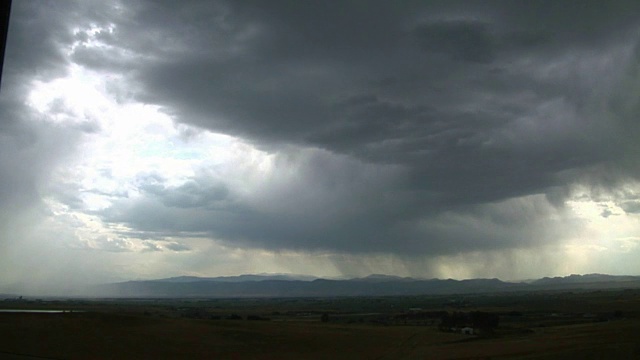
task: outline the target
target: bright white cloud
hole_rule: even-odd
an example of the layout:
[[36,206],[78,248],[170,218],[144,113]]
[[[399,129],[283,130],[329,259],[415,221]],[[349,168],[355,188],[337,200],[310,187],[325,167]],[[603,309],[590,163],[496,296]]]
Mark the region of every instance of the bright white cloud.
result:
[[[34,82],[27,103],[39,114],[36,121],[48,122],[57,126],[75,128],[82,125],[87,129],[78,145],[76,154],[55,170],[46,190],[50,193],[46,203],[52,214],[50,218],[56,228],[65,227],[72,230],[78,244],[72,246],[107,251],[140,251],[149,248],[139,239],[124,239],[116,232],[128,229],[102,223],[99,217],[91,214],[111,207],[118,198],[134,198],[140,195],[142,187],[157,185],[164,188],[176,188],[204,173],[222,182],[229,183],[240,193],[249,192],[260,180],[260,175],[270,170],[270,156],[233,137],[202,130],[176,123],[157,106],[116,99],[108,90],[113,77],[71,65],[67,77],[46,82]],[[156,246],[156,250],[187,250],[186,246],[174,245]]]

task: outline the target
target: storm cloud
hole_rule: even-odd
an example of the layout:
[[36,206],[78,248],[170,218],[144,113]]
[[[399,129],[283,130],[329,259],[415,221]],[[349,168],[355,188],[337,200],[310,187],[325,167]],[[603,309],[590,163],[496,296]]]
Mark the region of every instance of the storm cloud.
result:
[[[29,137],[24,126],[39,134],[53,128],[70,141],[55,147],[45,137],[23,140],[26,148],[38,153],[44,165],[16,174],[18,150],[10,159],[1,158],[3,182],[0,194],[39,194],[76,215],[94,217],[111,235],[97,234],[90,248],[160,254],[167,251],[195,257],[199,249],[188,242],[206,240],[227,248],[276,253],[323,254],[337,258],[392,256],[425,264],[447,257],[569,247],[603,230],[585,217],[590,203],[600,220],[633,222],[639,210],[640,138],[638,85],[640,65],[640,5],[633,1],[485,1],[349,1],[337,3],[317,1],[135,1],[106,3],[17,3],[13,12],[6,64],[3,118],[10,119],[0,130],[7,139],[0,146]],[[42,84],[80,71],[106,95],[95,110],[79,110],[72,100],[43,102],[39,108],[25,100],[34,82]],[[139,171],[117,169],[124,163],[143,164],[125,153],[132,150],[151,164]],[[154,125],[143,124],[151,108],[159,114]],[[38,125],[19,117],[55,117]],[[19,189],[40,178],[43,190]],[[638,228],[626,228],[619,238],[636,236]],[[118,130],[129,124],[138,126],[135,131]],[[37,109],[48,115],[27,115]],[[45,141],[46,151],[33,141]],[[130,136],[134,143],[119,144]]]
[[[138,71],[136,77],[144,89],[143,99],[168,106],[183,122],[245,138],[273,152],[289,145],[326,150],[323,162],[314,155],[297,157],[296,182],[277,195],[282,205],[273,204],[273,210],[287,205],[287,190],[297,198],[313,196],[331,204],[304,217],[313,222],[343,207],[340,200],[365,207],[359,215],[337,219],[308,231],[309,235],[296,238],[295,224],[275,218],[258,225],[272,213],[251,215],[239,222],[278,234],[263,244],[303,242],[309,236],[319,238],[309,242],[352,248],[348,238],[371,237],[371,232],[390,239],[374,241],[404,251],[392,227],[460,207],[503,201],[514,197],[541,194],[572,184],[593,168],[623,161],[638,135],[634,119],[611,102],[627,101],[624,86],[637,61],[637,22],[621,21],[613,32],[611,21],[630,11],[619,3],[593,9],[574,2],[559,10],[552,2],[541,2],[528,19],[519,19],[530,5],[491,4],[459,14],[441,4],[352,2],[339,6],[317,2],[280,2],[272,3],[229,3],[205,8],[187,5],[177,13],[154,3],[138,10],[135,24],[149,24],[147,44],[158,44],[147,50],[159,58]],[[369,175],[355,169],[355,164],[340,168],[345,156],[373,167],[396,166],[402,174],[381,189],[374,189],[354,200],[340,195],[336,202],[325,201],[343,186],[351,194],[366,187]],[[391,208],[379,198],[409,199]],[[535,20],[556,17],[542,26]],[[336,191],[322,186],[334,180]],[[294,203],[290,209],[305,209],[304,204]],[[371,200],[386,210],[366,205]],[[205,21],[190,18],[196,11]],[[344,181],[346,173],[357,172]],[[132,52],[140,46],[132,42]],[[519,28],[510,27],[517,20]]]

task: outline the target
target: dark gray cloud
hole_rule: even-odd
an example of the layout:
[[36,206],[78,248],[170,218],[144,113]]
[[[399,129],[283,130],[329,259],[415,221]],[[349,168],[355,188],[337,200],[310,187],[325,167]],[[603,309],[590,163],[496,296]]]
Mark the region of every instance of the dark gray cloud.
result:
[[[615,46],[632,45],[637,39],[622,36],[627,33],[612,30],[611,17],[628,13],[626,7],[571,4],[559,9],[551,2],[538,3],[529,18],[519,19],[521,29],[509,28],[525,10],[499,3],[466,11],[460,20],[447,20],[455,16],[444,6],[374,3],[363,12],[360,2],[337,7],[312,3],[296,4],[277,2],[269,5],[248,3],[211,6],[211,19],[206,25],[190,19],[190,6],[171,17],[154,3],[141,12],[140,24],[149,25],[147,42],[157,46],[146,50],[159,57],[136,73],[144,87],[142,98],[162,104],[179,113],[179,120],[250,139],[266,147],[286,143],[316,146],[369,161],[407,164],[421,180],[430,175],[424,169],[437,169],[437,183],[485,176],[500,179],[510,176],[496,173],[510,171],[519,163],[526,163],[540,190],[549,186],[549,178],[560,171],[620,156],[624,149],[608,147],[606,155],[595,149],[617,140],[619,120],[592,116],[591,101],[611,101],[611,93],[597,94],[592,88],[619,86],[611,74],[632,62]],[[638,28],[625,15],[617,26],[630,31]],[[535,22],[539,19],[549,23],[547,35]],[[495,194],[496,199],[512,196],[511,192]],[[184,49],[181,40],[195,46]],[[478,183],[491,185],[492,181],[483,180]],[[619,60],[607,58],[615,53]]]
[[418,192],[403,184],[405,171],[397,167],[366,164],[345,156],[337,157],[326,151],[308,150],[276,160],[274,170],[261,181],[262,188],[247,195],[237,191],[233,185],[223,198],[217,197],[220,193],[220,179],[200,176],[195,183],[208,184],[206,188],[189,183],[184,187],[173,188],[158,182],[149,191],[134,199],[123,198],[108,209],[98,212],[106,222],[124,224],[154,238],[185,238],[208,236],[233,246],[279,249],[334,251],[349,253],[393,253],[409,256],[453,254],[460,251],[491,250],[549,244],[549,240],[561,237],[572,229],[569,219],[557,217],[561,212],[549,205],[544,196],[464,207],[456,207],[456,211],[443,211],[438,193]]
[[483,63],[488,63],[493,61],[495,57],[496,48],[495,40],[489,30],[487,24],[481,22],[469,21],[443,21],[445,22],[431,23],[418,27],[415,34],[418,39],[420,45],[426,53],[439,53],[447,55],[453,60],[465,61]]
[[178,252],[187,251],[191,250],[192,249],[188,246],[187,245],[175,242],[172,242],[164,244],[164,247],[172,251]]
[[[640,5],[633,1],[429,2],[350,1],[337,3],[317,1],[187,1],[183,2],[137,1],[94,11],[77,3],[42,26],[55,31],[36,46],[56,64],[43,67],[58,69],[63,62],[58,44],[79,42],[69,59],[101,72],[125,74],[129,85],[117,90],[133,93],[138,100],[162,106],[176,121],[239,137],[276,156],[273,169],[250,194],[237,190],[234,180],[201,174],[179,186],[170,186],[160,174],[139,178],[140,197],[118,197],[111,207],[95,212],[110,224],[125,224],[135,232],[173,236],[207,236],[236,245],[271,249],[330,250],[350,253],[373,252],[439,255],[467,251],[538,246],[564,236],[573,219],[566,217],[562,205],[576,184],[605,192],[623,183],[640,179],[637,83],[640,57]],[[64,27],[64,17],[103,27],[114,25],[114,32],[100,31],[96,36],[103,46],[93,48],[85,35]],[[29,46],[19,46],[16,57],[28,58]],[[624,211],[635,213],[634,205],[621,196]]]
[[[271,183],[270,206],[263,207],[253,199],[237,197],[224,185],[209,183],[207,178],[177,188],[143,187],[148,197],[136,203],[126,201],[105,213],[105,219],[148,231],[209,232],[218,238],[270,248],[324,248],[348,251],[449,252],[473,248],[494,248],[535,244],[538,238],[554,238],[557,234],[535,235],[551,208],[532,212],[519,209],[510,221],[495,220],[493,203],[509,204],[510,199],[543,195],[559,206],[568,187],[578,182],[607,186],[637,176],[639,168],[628,154],[637,152],[636,98],[630,95],[637,79],[639,17],[633,15],[640,5],[633,2],[449,2],[267,2],[223,2],[186,2],[177,7],[160,2],[137,2],[118,23],[116,32],[102,39],[122,50],[101,58],[95,51],[77,52],[75,60],[97,68],[127,69],[141,86],[138,98],[164,106],[177,120],[247,139],[266,150],[286,153],[287,146],[324,149],[305,153],[290,164],[298,175],[282,189]],[[394,170],[393,176],[371,184],[376,171],[358,171],[360,166]],[[115,61],[113,57],[125,50],[135,55]]]
[[621,203],[620,206],[625,212],[635,214],[640,213],[640,201],[636,200],[629,200]]
[[142,251],[149,252],[158,252],[163,250],[158,246],[158,244],[152,241],[146,241],[142,243],[145,247],[146,248]]

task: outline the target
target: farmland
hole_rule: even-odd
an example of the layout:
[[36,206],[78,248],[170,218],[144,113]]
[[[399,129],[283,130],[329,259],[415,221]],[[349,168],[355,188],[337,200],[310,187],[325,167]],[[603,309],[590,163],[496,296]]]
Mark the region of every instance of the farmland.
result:
[[[55,359],[225,358],[250,359],[339,358],[352,359],[494,359],[631,358],[640,356],[640,291],[635,290],[591,291],[435,296],[378,297],[238,299],[32,299],[3,301],[0,305],[6,309],[47,309],[66,310],[62,313],[0,313],[0,354],[16,354]],[[494,328],[476,328],[473,335],[462,334],[456,326],[475,326],[472,322],[443,327],[443,314],[458,314],[460,319],[472,319],[469,314],[494,314],[500,323]]]

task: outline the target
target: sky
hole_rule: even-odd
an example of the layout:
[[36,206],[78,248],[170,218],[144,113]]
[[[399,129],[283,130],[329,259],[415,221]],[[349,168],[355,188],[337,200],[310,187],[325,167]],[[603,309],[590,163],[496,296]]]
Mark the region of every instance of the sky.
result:
[[376,273],[425,278],[494,278],[514,280],[579,273],[640,274],[640,4],[636,1],[248,1],[20,1],[13,2],[0,95],[0,290],[54,294],[85,284],[187,275],[220,276],[250,273],[286,273],[333,277],[356,277]]

